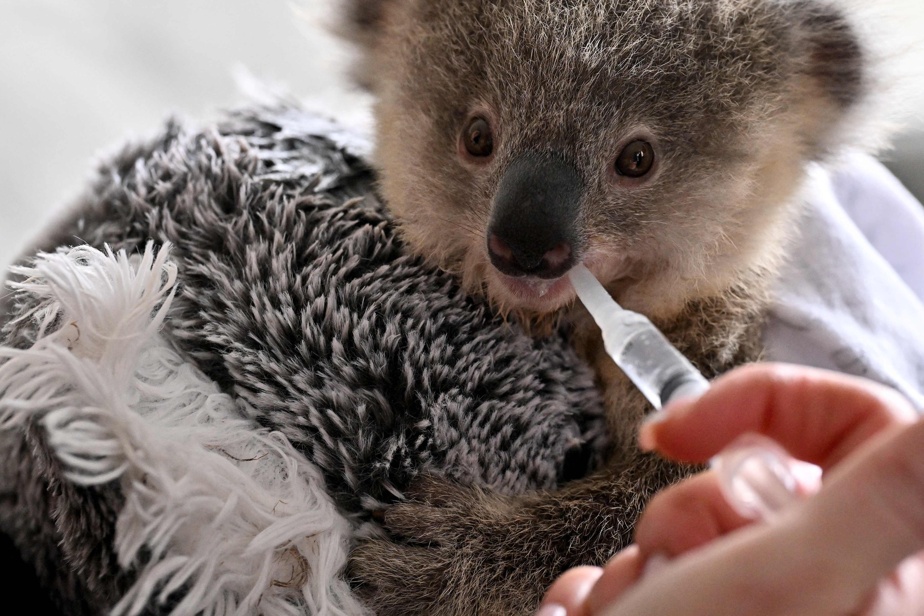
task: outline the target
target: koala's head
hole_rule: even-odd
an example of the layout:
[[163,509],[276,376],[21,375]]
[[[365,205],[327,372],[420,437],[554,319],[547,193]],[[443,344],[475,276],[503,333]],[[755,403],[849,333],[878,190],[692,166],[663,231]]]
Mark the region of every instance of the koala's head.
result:
[[365,51],[360,78],[376,94],[377,164],[384,195],[412,249],[460,275],[470,290],[483,290],[501,309],[530,317],[554,313],[575,299],[565,273],[577,262],[583,261],[625,306],[666,317],[692,298],[721,293],[747,272],[766,267],[777,258],[792,199],[807,166],[838,145],[840,123],[865,90],[865,53],[846,20],[831,4],[805,0],[360,0],[354,13]]

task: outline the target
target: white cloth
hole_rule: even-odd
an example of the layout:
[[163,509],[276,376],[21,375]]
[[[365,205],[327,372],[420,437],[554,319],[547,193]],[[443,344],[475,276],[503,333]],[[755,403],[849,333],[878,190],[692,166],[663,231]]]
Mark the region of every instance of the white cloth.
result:
[[792,255],[775,290],[775,300],[765,332],[768,359],[831,369],[867,377],[896,388],[924,412],[924,208],[882,164],[871,157],[857,155],[836,172],[814,170],[806,187],[807,208],[800,225],[800,236],[792,247]]

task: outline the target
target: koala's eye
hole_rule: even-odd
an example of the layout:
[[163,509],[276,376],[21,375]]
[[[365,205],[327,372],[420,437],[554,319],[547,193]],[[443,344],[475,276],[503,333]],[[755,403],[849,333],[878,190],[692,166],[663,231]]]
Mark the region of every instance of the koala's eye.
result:
[[464,146],[467,152],[474,157],[487,157],[491,155],[494,147],[493,132],[488,121],[481,117],[474,117],[469,123],[465,129],[462,138]]
[[654,149],[647,141],[637,140],[627,144],[615,161],[615,170],[620,175],[632,178],[638,178],[644,176],[651,170],[654,163]]

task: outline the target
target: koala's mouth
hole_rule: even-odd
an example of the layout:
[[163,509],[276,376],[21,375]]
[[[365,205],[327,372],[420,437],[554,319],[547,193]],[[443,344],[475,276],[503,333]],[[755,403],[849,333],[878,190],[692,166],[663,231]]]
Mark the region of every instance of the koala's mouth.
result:
[[532,276],[510,276],[499,272],[499,279],[509,293],[518,300],[525,303],[531,307],[540,307],[544,305],[554,306],[560,304],[563,299],[569,299],[573,293],[573,289],[567,276],[551,279]]
[[[525,275],[509,275],[493,267],[490,286],[496,298],[509,307],[524,309],[539,313],[548,313],[562,308],[577,297],[566,271],[562,276],[554,278]],[[619,294],[636,282],[631,273],[628,262],[624,257],[592,251],[579,261],[587,266],[595,275],[608,282],[608,287]]]

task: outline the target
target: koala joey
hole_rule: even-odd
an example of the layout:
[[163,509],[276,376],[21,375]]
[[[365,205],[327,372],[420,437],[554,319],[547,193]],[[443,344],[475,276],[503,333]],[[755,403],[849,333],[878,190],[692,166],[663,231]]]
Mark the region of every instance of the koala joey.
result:
[[850,144],[853,124],[871,88],[868,51],[849,14],[835,2],[816,0],[354,0],[344,6],[347,33],[360,51],[355,77],[374,94],[375,158],[381,193],[411,250],[456,275],[470,292],[485,294],[499,310],[538,333],[569,326],[578,351],[594,366],[607,406],[613,452],[604,468],[549,493],[506,497],[432,478],[420,482],[403,502],[384,512],[387,535],[367,538],[357,545],[350,567],[360,592],[377,614],[530,614],[548,586],[567,566],[601,563],[630,541],[634,522],[652,493],[694,470],[637,452],[633,438],[647,403],[603,352],[599,332],[577,300],[565,272],[582,261],[623,306],[647,314],[708,377],[761,357],[760,325],[768,302],[768,288],[780,266],[799,210],[797,193],[809,163],[828,159]]

